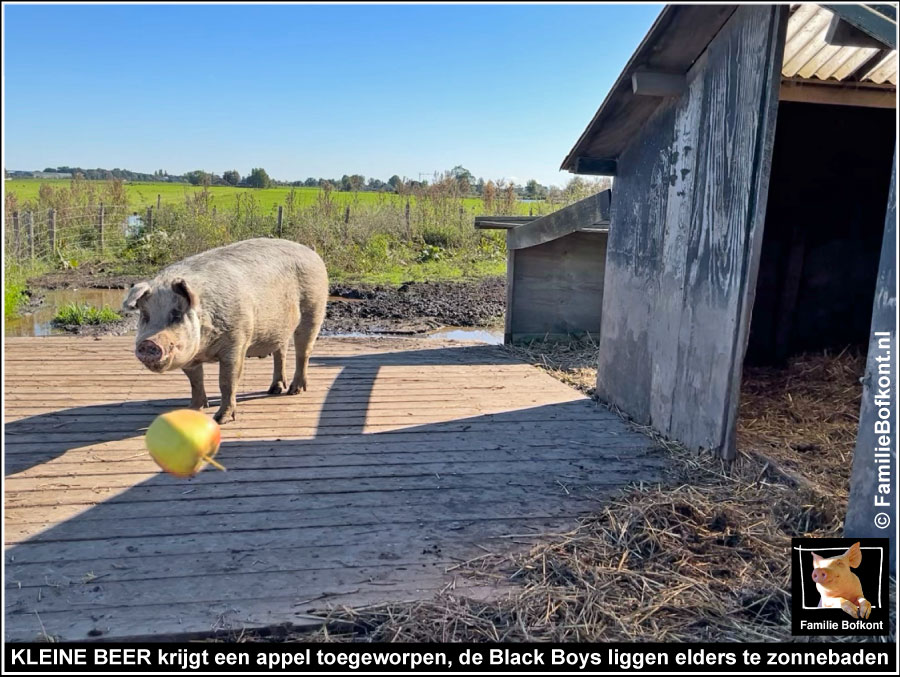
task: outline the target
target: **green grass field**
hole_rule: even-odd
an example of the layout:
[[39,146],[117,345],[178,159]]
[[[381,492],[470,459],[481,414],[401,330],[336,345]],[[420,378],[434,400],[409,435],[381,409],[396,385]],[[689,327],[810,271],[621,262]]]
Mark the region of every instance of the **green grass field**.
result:
[[[184,202],[186,195],[201,191],[202,187],[186,184],[162,182],[126,182],[125,186],[130,210],[139,211],[151,205],[155,206],[159,195],[162,204],[179,204]],[[209,190],[215,206],[220,209],[229,209],[234,207],[236,195],[251,193],[264,211],[274,210],[279,204],[284,206],[292,187],[279,187],[260,189],[226,186],[210,186]],[[37,200],[40,184],[61,188],[69,186],[69,181],[64,179],[12,179],[5,182],[6,192],[15,194],[19,205]],[[366,205],[405,200],[401,196],[391,193],[361,192],[356,193],[332,191],[330,198],[340,205]],[[320,188],[294,187],[295,205],[300,207],[315,203],[322,192]],[[482,201],[478,198],[464,198],[463,203],[470,211],[481,213]],[[523,213],[528,213],[528,204],[520,203]]]

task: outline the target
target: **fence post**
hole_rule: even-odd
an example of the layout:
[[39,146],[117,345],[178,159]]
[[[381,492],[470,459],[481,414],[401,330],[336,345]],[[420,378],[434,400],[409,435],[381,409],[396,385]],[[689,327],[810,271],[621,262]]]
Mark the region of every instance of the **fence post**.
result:
[[55,210],[51,208],[48,211],[48,231],[51,250],[50,252],[51,256],[56,254],[56,215]]
[[410,213],[410,203],[408,198],[405,205],[405,219],[407,232],[407,236],[411,241]]
[[283,206],[278,204],[277,219],[277,229],[278,237],[281,238],[283,234]]
[[20,240],[20,236],[19,215],[18,211],[14,211],[12,215],[13,222],[14,244],[14,256],[18,257],[19,252]]
[[98,221],[99,241],[100,252],[103,253],[105,248],[104,225],[104,206],[102,202],[100,202],[99,207]]
[[161,194],[158,194],[157,197],[157,205],[156,203],[157,212],[159,212],[161,205]]
[[347,224],[349,223],[350,215],[350,206],[348,205],[345,209],[344,219],[344,223]]
[[31,212],[26,212],[25,217],[28,241],[29,254],[32,261],[35,257],[34,236],[33,213]]
[[151,231],[153,227],[153,209],[152,205],[147,207],[146,211],[145,232]]

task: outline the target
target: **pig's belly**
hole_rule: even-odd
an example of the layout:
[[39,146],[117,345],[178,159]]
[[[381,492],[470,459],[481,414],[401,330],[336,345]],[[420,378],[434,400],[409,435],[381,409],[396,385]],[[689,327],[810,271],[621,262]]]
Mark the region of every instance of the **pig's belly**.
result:
[[278,342],[272,341],[260,341],[251,345],[247,352],[247,357],[255,357],[262,358],[270,355],[279,348]]

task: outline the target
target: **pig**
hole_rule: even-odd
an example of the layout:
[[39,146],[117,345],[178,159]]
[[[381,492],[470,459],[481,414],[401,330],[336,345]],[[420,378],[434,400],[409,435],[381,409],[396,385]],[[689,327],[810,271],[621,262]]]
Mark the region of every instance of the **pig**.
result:
[[[274,373],[268,393],[277,396],[285,387],[289,396],[306,389],[308,360],[324,319],[329,287],[326,267],[319,255],[304,245],[281,239],[257,238],[239,242],[200,253],[166,267],[153,278],[133,284],[123,303],[123,310],[140,312],[134,354],[146,368],[158,374],[181,368],[191,384],[191,408],[202,409],[208,405],[203,376],[203,363],[219,362],[220,406],[213,419],[222,424],[235,418],[236,392],[246,357],[274,356]],[[286,385],[285,372],[288,343],[293,335],[296,357],[295,371],[290,386]]]
[[813,568],[812,577],[821,596],[818,607],[840,608],[855,618],[868,618],[871,612],[871,604],[865,599],[859,579],[850,569],[858,567],[862,557],[859,541],[840,556],[825,558],[813,552]]

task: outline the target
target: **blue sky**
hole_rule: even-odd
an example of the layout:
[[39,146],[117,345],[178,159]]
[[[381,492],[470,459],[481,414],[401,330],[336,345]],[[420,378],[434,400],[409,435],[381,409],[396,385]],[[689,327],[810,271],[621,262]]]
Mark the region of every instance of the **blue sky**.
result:
[[198,168],[218,173],[233,168],[244,174],[259,165],[280,181],[356,173],[386,179],[393,173],[413,178],[462,164],[477,176],[562,185],[571,176],[557,169],[663,5],[156,5],[8,5],[4,5],[5,168],[36,169],[66,165],[180,173]]

